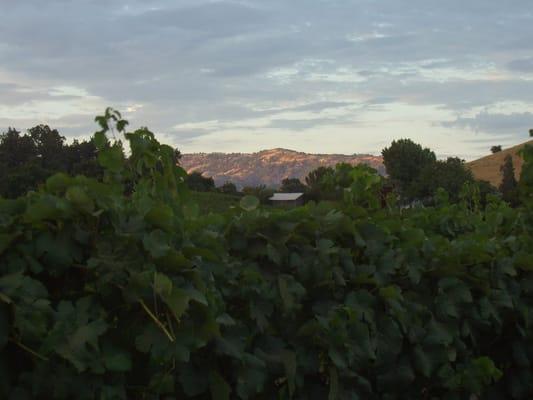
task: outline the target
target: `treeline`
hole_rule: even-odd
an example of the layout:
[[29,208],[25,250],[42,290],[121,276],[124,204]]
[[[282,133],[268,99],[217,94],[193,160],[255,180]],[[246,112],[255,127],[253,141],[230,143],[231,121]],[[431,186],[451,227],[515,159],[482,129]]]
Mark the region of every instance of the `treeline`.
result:
[[[434,152],[408,139],[400,139],[392,142],[390,146],[382,150],[383,161],[388,174],[384,181],[382,196],[392,193],[398,196],[398,201],[405,206],[434,204],[438,189],[444,189],[452,202],[457,202],[465,185],[475,185],[483,202],[489,194],[499,195],[512,206],[519,205],[519,185],[515,176],[512,158],[508,156],[501,168],[502,182],[498,189],[485,181],[476,180],[471,172],[465,165],[465,161],[454,156],[443,160],[438,160]],[[242,193],[257,196],[263,203],[276,191],[288,193],[300,192],[305,194],[307,200],[322,201],[326,200],[339,201],[343,196],[343,188],[349,186],[353,167],[349,164],[341,163],[333,167],[321,166],[310,172],[302,182],[299,178],[286,178],[281,181],[279,188],[269,188],[263,185],[242,188]],[[190,189],[202,191],[215,191],[236,194],[238,189],[233,183],[227,182],[217,189],[212,178],[202,176],[201,172],[192,172],[187,179]]]
[[0,134],[0,196],[10,198],[19,196],[30,190],[34,190],[50,176],[58,172],[65,172],[72,175],[80,174],[90,177],[101,177],[103,171],[96,159],[96,148],[91,141],[81,141],[75,140],[70,144],[66,143],[66,139],[56,130],[46,125],[39,125],[30,129],[24,134],[17,130],[10,128],[4,133]]
[[[408,139],[393,141],[390,146],[382,150],[383,161],[388,174],[384,187],[383,196],[392,191],[398,195],[401,204],[431,204],[438,188],[443,188],[449,195],[451,201],[457,201],[464,184],[476,184],[483,199],[489,194],[500,194],[504,200],[513,206],[517,206],[519,202],[518,187],[511,156],[507,157],[501,168],[502,182],[497,189],[487,182],[475,180],[471,172],[460,158],[449,158],[445,160],[437,160],[435,153]],[[103,171],[97,161],[96,147],[92,141],[81,141],[75,140],[69,144],[57,130],[45,125],[39,125],[27,130],[25,134],[11,128],[0,135],[0,196],[11,198],[24,194],[29,190],[34,190],[54,173],[63,172],[73,175],[79,174],[90,177],[101,177]],[[203,192],[216,191],[227,194],[238,195],[254,195],[266,204],[274,192],[304,192],[307,200],[321,201],[326,200],[339,201],[342,197],[342,189],[349,180],[351,165],[342,163],[334,167],[319,167],[308,174],[302,182],[299,178],[290,177],[281,181],[279,188],[270,188],[263,185],[244,187],[239,191],[235,184],[229,181],[216,188],[213,178],[204,176],[201,172],[195,171],[187,175],[186,180],[187,185],[191,190]],[[179,150],[174,149],[174,158],[177,163],[181,156]],[[501,146],[492,146],[491,151],[501,151]]]

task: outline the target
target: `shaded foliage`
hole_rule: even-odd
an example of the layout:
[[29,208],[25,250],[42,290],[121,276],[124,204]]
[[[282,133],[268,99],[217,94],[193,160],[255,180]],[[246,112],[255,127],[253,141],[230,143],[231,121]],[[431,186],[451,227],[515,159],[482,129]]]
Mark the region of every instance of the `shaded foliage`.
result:
[[51,175],[58,172],[65,172],[73,175],[82,174],[86,176],[95,177],[101,176],[102,170],[96,160],[96,148],[92,142],[88,141],[81,142],[74,140],[72,144],[67,144],[64,137],[60,135],[58,131],[46,125],[38,125],[28,130],[27,134],[22,135],[19,131],[11,129],[0,135],[0,167],[2,171],[0,178],[0,196],[12,198],[23,194],[30,190],[34,190]]
[[[525,206],[533,207],[533,145],[526,145],[521,151],[521,155],[524,159],[524,163],[522,167],[519,184],[518,184],[520,200]],[[530,133],[533,131],[532,129]]]
[[438,188],[442,188],[448,193],[452,202],[458,201],[461,190],[465,184],[474,182],[472,172],[464,166],[464,160],[451,157],[444,161],[438,160],[423,167],[415,181],[411,187],[410,197],[422,199],[432,199]]
[[282,180],[280,188],[280,192],[289,193],[304,193],[307,191],[307,187],[297,178],[286,178]]
[[219,191],[226,194],[237,194],[238,192],[237,188],[235,184],[229,181],[226,181],[219,189]]
[[334,170],[332,167],[321,166],[311,171],[305,178],[305,183],[307,186],[307,197],[311,200],[318,201],[327,199],[327,195],[324,191],[323,182],[325,176],[329,174],[333,174]]
[[496,145],[498,146],[492,146],[491,149],[490,149],[493,154],[497,153],[502,151],[502,146],[500,145]]
[[257,186],[247,186],[242,189],[242,193],[245,195],[257,197],[260,201],[261,204],[269,204],[269,198],[274,194],[275,190],[271,188],[269,188],[264,185],[259,185]]
[[392,142],[390,146],[382,150],[383,162],[386,168],[387,173],[391,180],[394,182],[404,195],[408,196],[417,190],[412,186],[418,178],[422,170],[426,167],[436,162],[436,157],[434,152],[427,148],[425,148],[409,139],[400,139]]
[[192,190],[202,192],[212,191],[215,189],[215,185],[214,181],[212,177],[205,177],[202,173],[197,171],[194,171],[187,175],[186,182],[188,187]]
[[498,188],[502,195],[503,199],[513,206],[516,206],[518,203],[518,184],[516,179],[512,156],[510,155],[505,156],[504,164],[500,167],[500,171],[502,175],[502,180],[500,186]]

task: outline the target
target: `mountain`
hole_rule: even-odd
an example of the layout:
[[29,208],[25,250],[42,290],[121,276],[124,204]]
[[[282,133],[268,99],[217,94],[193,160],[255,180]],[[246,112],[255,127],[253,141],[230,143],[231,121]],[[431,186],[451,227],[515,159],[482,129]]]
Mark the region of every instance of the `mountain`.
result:
[[352,164],[366,163],[383,174],[385,170],[382,161],[382,157],[364,154],[345,155],[339,154],[311,154],[279,148],[252,153],[197,153],[183,154],[180,164],[187,172],[198,171],[207,176],[213,177],[217,186],[221,185],[227,181],[231,181],[241,188],[245,186],[255,186],[263,184],[269,187],[278,187],[284,178],[299,178],[303,182],[308,173],[320,166],[333,166],[338,163],[344,162]]
[[520,176],[523,160],[518,153],[527,144],[533,145],[533,140],[521,144],[484,157],[467,163],[466,166],[470,168],[475,178],[481,180],[489,181],[493,186],[498,187],[501,182],[501,175],[500,168],[503,164],[506,156],[510,154],[512,156],[516,179],[518,180]]

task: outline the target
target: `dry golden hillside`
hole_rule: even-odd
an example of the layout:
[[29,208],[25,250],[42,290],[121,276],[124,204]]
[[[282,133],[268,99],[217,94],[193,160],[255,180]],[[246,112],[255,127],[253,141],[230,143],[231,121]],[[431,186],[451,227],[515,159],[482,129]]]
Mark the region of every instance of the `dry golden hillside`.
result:
[[527,144],[533,145],[533,140],[521,144],[484,157],[466,164],[472,171],[476,179],[488,181],[493,185],[497,187],[501,184],[501,175],[500,168],[508,154],[512,155],[516,178],[519,179],[523,162],[522,158],[518,155],[519,150]]

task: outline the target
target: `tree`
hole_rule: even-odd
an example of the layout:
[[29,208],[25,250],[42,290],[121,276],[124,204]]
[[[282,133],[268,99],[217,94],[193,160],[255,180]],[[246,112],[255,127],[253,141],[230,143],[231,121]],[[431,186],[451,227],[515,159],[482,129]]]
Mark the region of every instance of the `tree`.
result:
[[533,129],[530,129],[529,132],[529,136],[532,137],[533,137]]
[[227,194],[236,194],[237,192],[237,188],[235,184],[229,181],[226,181],[220,188],[220,192]]
[[501,183],[498,188],[502,195],[503,199],[509,203],[510,205],[515,206],[518,204],[518,191],[517,189],[518,185],[517,181],[515,177],[515,172],[512,157],[511,155],[506,155],[504,162],[500,168],[500,171],[502,175],[502,179]]
[[215,189],[214,179],[210,177],[204,177],[202,173],[197,171],[194,171],[188,175],[186,179],[186,183],[191,190],[203,192],[211,191]]
[[323,188],[324,177],[334,174],[334,169],[330,167],[321,166],[313,170],[305,177],[305,181],[308,188],[308,198],[316,201],[325,199],[324,195],[325,195]]
[[180,150],[176,148],[174,149],[173,160],[176,165],[179,165],[182,157],[182,154]]
[[0,134],[0,165],[5,173],[7,168],[12,168],[26,164],[37,158],[37,150],[34,142],[31,137],[27,136],[28,135],[21,136],[19,131],[12,128],[8,128],[7,132]]
[[421,171],[428,166],[436,162],[436,156],[434,152],[427,148],[425,148],[409,139],[401,139],[392,142],[390,146],[382,150],[383,162],[390,178],[399,188],[403,195],[407,196],[412,190],[412,185],[420,175]]
[[319,189],[322,180],[325,175],[333,173],[333,168],[329,167],[321,166],[311,171],[305,178],[306,185],[311,189]]
[[454,202],[458,200],[460,192],[465,183],[473,183],[474,179],[471,171],[464,166],[464,160],[455,157],[451,157],[444,161],[439,160],[425,166],[416,180],[411,186],[411,193],[412,198],[423,199],[428,199],[433,197],[439,187],[447,191],[450,201]]
[[28,133],[35,145],[37,152],[37,156],[40,158],[41,166],[45,169],[52,171],[63,171],[67,170],[64,148],[65,137],[61,136],[56,129],[52,129],[47,125],[38,125],[29,129]]
[[297,178],[285,178],[287,179],[283,179],[281,184],[280,191],[286,193],[302,193],[306,192],[307,189],[305,185]]
[[502,146],[500,145],[496,145],[498,146],[492,146],[491,149],[490,149],[493,154],[498,153],[496,152],[501,152],[502,150]]
[[36,189],[39,183],[41,182],[49,175],[47,171],[42,168],[35,143],[29,135],[20,135],[19,131],[9,128],[8,131],[0,135],[0,167],[2,171],[0,175],[0,196],[11,198],[17,197],[24,194],[29,190]]
[[66,166],[66,170],[72,175],[82,175],[99,178],[103,176],[103,170],[97,160],[97,149],[92,141],[84,141],[80,142],[74,139],[73,143],[64,147]]

